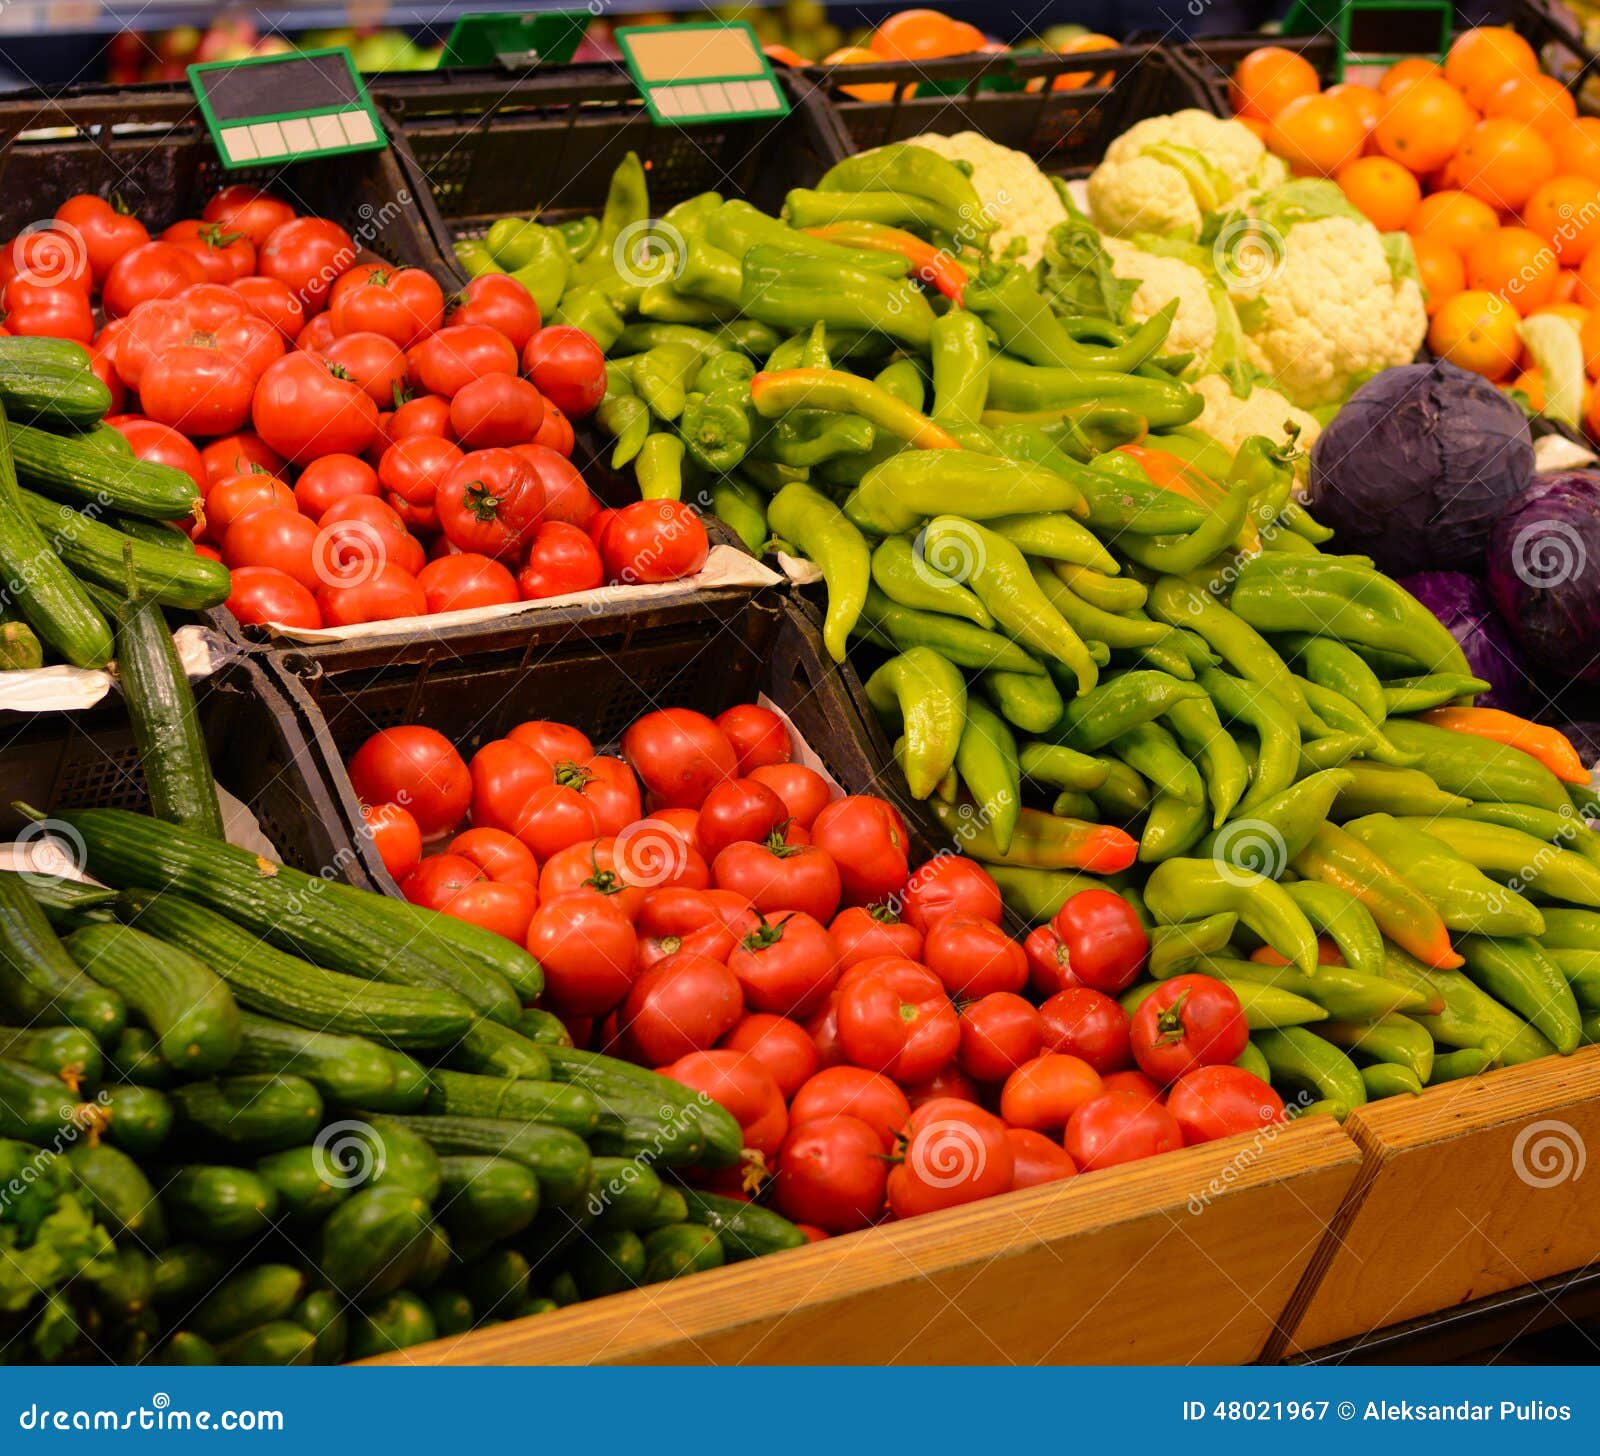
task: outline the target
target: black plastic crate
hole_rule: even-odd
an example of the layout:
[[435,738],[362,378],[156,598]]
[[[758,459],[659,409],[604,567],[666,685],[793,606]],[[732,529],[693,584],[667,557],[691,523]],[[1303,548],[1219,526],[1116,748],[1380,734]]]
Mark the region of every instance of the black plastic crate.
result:
[[[309,750],[301,721],[275,677],[253,660],[234,658],[193,687],[207,747],[219,784],[251,809],[263,833],[284,863],[310,873],[346,879],[357,860],[345,825],[325,782],[319,759]],[[22,802],[46,814],[84,808],[117,808],[148,812],[149,802],[141,763],[121,697],[114,693],[89,711],[28,714],[0,713],[0,783],[0,840],[13,840],[29,821],[12,806]]]
[[153,85],[132,87],[76,86],[54,94],[29,90],[0,95],[0,232],[9,235],[31,223],[47,219],[65,198],[80,192],[119,197],[155,234],[175,220],[198,216],[209,198],[224,185],[240,182],[271,188],[303,212],[339,222],[361,247],[390,260],[438,271],[441,261],[415,192],[397,160],[397,147],[237,171],[222,167],[193,95],[186,86]]
[[589,63],[516,78],[488,72],[449,72],[374,80],[373,93],[406,139],[404,157],[417,191],[428,195],[433,215],[443,223],[437,246],[447,258],[455,238],[479,235],[497,218],[508,215],[560,218],[601,211],[612,170],[630,150],[638,153],[648,174],[652,209],[658,214],[676,202],[708,190],[741,197],[775,213],[789,188],[810,184],[845,154],[846,145],[831,111],[816,97],[810,84],[780,72],[792,109],[788,116],[681,127],[655,126],[628,73],[619,66]]
[[[920,62],[887,62],[806,69],[837,114],[853,150],[860,151],[931,132],[947,135],[973,129],[993,141],[1028,154],[1045,171],[1062,176],[1083,175],[1100,161],[1108,144],[1135,122],[1145,117],[1208,104],[1206,92],[1191,68],[1174,65],[1163,46],[1142,44],[1071,55],[1023,52],[985,54]],[[889,95],[866,100],[850,92],[870,87],[892,87]],[[1064,77],[1080,82],[1070,88],[1057,86]]]

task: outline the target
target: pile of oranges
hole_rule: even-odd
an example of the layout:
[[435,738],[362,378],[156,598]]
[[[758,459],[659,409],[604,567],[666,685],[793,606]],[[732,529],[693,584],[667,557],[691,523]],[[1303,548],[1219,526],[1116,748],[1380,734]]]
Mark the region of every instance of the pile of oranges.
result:
[[[1238,64],[1229,86],[1234,112],[1300,175],[1331,175],[1354,205],[1382,231],[1406,231],[1412,238],[1431,316],[1429,344],[1434,353],[1527,395],[1536,408],[1543,406],[1543,385],[1537,369],[1525,369],[1519,321],[1539,313],[1565,317],[1578,327],[1591,381],[1600,373],[1600,120],[1577,117],[1572,93],[1540,69],[1537,53],[1514,29],[1487,26],[1464,31],[1454,40],[1442,65],[1420,58],[1406,58],[1388,69],[1376,87],[1349,82],[1323,89],[1314,68],[1300,55],[1280,47],[1257,48]],[[1584,416],[1591,433],[1600,436],[1600,390],[1589,390]]]

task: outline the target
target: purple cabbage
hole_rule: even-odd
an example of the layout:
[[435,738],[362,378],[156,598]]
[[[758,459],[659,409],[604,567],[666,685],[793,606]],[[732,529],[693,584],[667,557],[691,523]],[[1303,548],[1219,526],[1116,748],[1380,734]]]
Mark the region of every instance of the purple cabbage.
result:
[[1535,469],[1531,438],[1526,416],[1503,392],[1479,376],[1442,361],[1385,369],[1359,388],[1316,441],[1311,454],[1308,505],[1314,515],[1337,532],[1337,550],[1369,555],[1391,576],[1417,570],[1479,570],[1489,530],[1507,502],[1528,483]]
[[1600,475],[1589,472],[1568,472],[1538,477],[1511,502],[1495,524],[1488,548],[1488,585],[1491,598],[1531,668],[1543,669],[1549,676],[1545,695],[1553,697],[1559,684],[1571,680],[1600,681]]
[[1443,623],[1463,649],[1474,675],[1492,684],[1490,691],[1477,698],[1477,705],[1519,712],[1527,705],[1526,683],[1519,658],[1505,626],[1494,609],[1485,588],[1477,578],[1456,571],[1433,571],[1412,574],[1399,582]]

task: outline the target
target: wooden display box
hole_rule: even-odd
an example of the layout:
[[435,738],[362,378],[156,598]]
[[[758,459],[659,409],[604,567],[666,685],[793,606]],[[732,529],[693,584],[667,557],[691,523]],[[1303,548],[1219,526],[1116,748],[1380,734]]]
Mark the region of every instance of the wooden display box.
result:
[[1357,1109],[1343,1124],[1361,1152],[1362,1164],[1333,1228],[1302,1281],[1268,1357],[1290,1356],[1584,1266],[1600,1256],[1600,1049],[1590,1046],[1567,1058],[1553,1057]]
[[927,1216],[406,1350],[374,1364],[980,1364],[1239,1363],[1257,1357],[1318,1247],[1358,1169],[1358,1151],[1331,1118],[1316,1117],[1258,1138],[1241,1137]]

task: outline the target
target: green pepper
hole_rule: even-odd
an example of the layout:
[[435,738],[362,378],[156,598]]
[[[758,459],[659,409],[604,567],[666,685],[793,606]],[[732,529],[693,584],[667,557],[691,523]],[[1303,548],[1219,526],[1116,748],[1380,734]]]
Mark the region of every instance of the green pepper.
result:
[[551,318],[551,322],[576,328],[590,335],[604,352],[614,349],[624,327],[623,318],[606,294],[598,287],[586,286],[568,289],[562,296],[561,303]]
[[1388,979],[1356,972],[1340,966],[1319,966],[1313,975],[1307,975],[1296,968],[1208,955],[1198,960],[1195,970],[1227,980],[1258,981],[1288,989],[1322,1006],[1334,1018],[1349,1021],[1368,1021],[1387,1015],[1420,1009],[1429,1004],[1426,993]]
[[967,713],[966,685],[957,667],[930,649],[918,647],[904,653],[880,666],[865,683],[866,700],[883,719],[903,721],[906,740],[904,766],[908,789],[914,798],[927,799],[955,763]]
[[1070,871],[1052,871],[1005,865],[989,866],[989,873],[999,887],[1004,904],[1021,918],[1031,923],[1047,923],[1068,899],[1084,890],[1103,890],[1114,887],[1107,878]]
[[1313,1094],[1319,1099],[1333,1103],[1341,1116],[1368,1101],[1366,1087],[1359,1070],[1339,1049],[1310,1030],[1295,1027],[1259,1032],[1251,1038],[1266,1059],[1275,1082],[1283,1082]]
[[1187,971],[1203,956],[1223,951],[1231,941],[1237,922],[1237,915],[1230,911],[1222,911],[1203,918],[1157,927],[1151,932],[1147,972],[1154,979],[1163,980]]
[[1410,1068],[1395,1064],[1378,1062],[1361,1067],[1361,1075],[1370,1100],[1379,1100],[1392,1096],[1407,1094],[1420,1096],[1423,1090],[1423,1083]]
[[1278,638],[1280,648],[1290,659],[1298,661],[1306,678],[1323,688],[1337,693],[1350,701],[1375,724],[1382,724],[1389,711],[1383,684],[1364,659],[1335,639],[1301,633]]
[[1303,775],[1343,766],[1365,750],[1368,741],[1362,735],[1347,733],[1327,733],[1320,737],[1304,740],[1300,750],[1299,771]]
[[756,371],[753,361],[747,356],[733,349],[723,349],[704,358],[692,386],[694,392],[709,393],[721,388],[743,386],[746,390]]
[[479,239],[458,239],[452,244],[455,257],[470,278],[505,273],[504,269],[497,263],[485,243]]
[[[1084,499],[1073,484],[1049,469],[963,450],[902,451],[870,470],[845,505],[846,512],[864,528],[885,535],[911,530],[922,520],[948,511],[961,512],[966,519],[982,521],[1023,512],[1068,510],[1081,515]],[[1003,537],[995,536],[1020,558],[1021,553]]]
[[758,453],[790,467],[807,469],[844,457],[862,456],[873,449],[877,432],[867,420],[851,415],[842,415],[822,410],[792,410],[775,421],[755,445]]
[[1471,806],[1471,801],[1443,790],[1426,774],[1415,768],[1397,767],[1356,759],[1343,766],[1350,780],[1337,798],[1328,816],[1337,823],[1371,813],[1424,816],[1459,813]]
[[994,627],[994,618],[975,594],[959,582],[941,572],[925,559],[922,540],[913,541],[905,535],[887,536],[875,547],[872,558],[872,578],[877,587],[891,600],[907,607],[960,617],[985,629]]
[[1080,467],[1073,479],[1078,482],[1088,504],[1087,519],[1091,525],[1120,542],[1129,534],[1164,537],[1194,532],[1207,525],[1211,514],[1204,506],[1152,484],[1137,464],[1126,456],[1115,451],[1094,458],[1089,467]]
[[1411,715],[1451,703],[1456,699],[1472,697],[1488,691],[1490,686],[1486,681],[1454,672],[1411,677],[1383,682],[1385,705],[1389,716]]
[[1546,929],[1540,940],[1545,949],[1589,949],[1600,947],[1600,912],[1549,906],[1545,909]]
[[1428,1087],[1477,1076],[1493,1067],[1496,1058],[1488,1052],[1477,1048],[1462,1048],[1451,1052],[1436,1055],[1432,1071],[1426,1080]]
[[1230,910],[1246,926],[1308,976],[1315,975],[1318,959],[1316,936],[1308,920],[1283,889],[1270,878],[1245,869],[1194,859],[1173,859],[1156,867],[1145,886],[1145,902],[1158,921],[1169,924]]
[[1600,792],[1591,784],[1567,784],[1567,789],[1571,806],[1587,819],[1600,820]]
[[[1319,545],[1333,538],[1335,532],[1314,519],[1292,495],[1279,513],[1278,521],[1296,540],[1314,545]],[[1278,533],[1282,542],[1282,533]]]
[[934,315],[931,306],[915,284],[904,278],[893,279],[824,259],[804,257],[760,244],[744,254],[739,309],[743,315],[780,327],[800,328],[818,319],[830,327],[851,328],[878,332],[904,346],[924,353],[929,348]]
[[873,384],[920,413],[924,410],[926,399],[926,380],[917,361],[907,355],[888,364],[873,377]]
[[1212,808],[1212,818],[1208,828],[1219,828],[1242,798],[1249,785],[1249,768],[1232,736],[1223,728],[1214,705],[1202,692],[1202,696],[1173,703],[1164,715],[1169,726],[1189,750],[1200,766]]
[[599,222],[595,248],[602,251],[611,249],[629,228],[636,227],[649,219],[650,213],[647,178],[644,167],[637,153],[631,149],[613,170]]
[[1443,998],[1443,1009],[1437,1013],[1408,1013],[1429,1033],[1437,1044],[1456,1048],[1477,1048],[1504,1065],[1515,1065],[1555,1054],[1555,1047],[1546,1036],[1477,985],[1468,975],[1452,970],[1428,970],[1425,977]]
[[1152,801],[1140,838],[1138,853],[1138,862],[1152,864],[1190,853],[1204,836],[1209,825],[1209,813],[1204,803],[1196,803],[1162,790]]
[[[1064,619],[1085,639],[1104,642],[1112,649],[1136,649],[1170,641],[1175,637],[1171,629],[1136,614],[1120,614],[1105,612],[1085,602],[1069,589],[1059,576],[1060,562],[1054,573],[1037,561],[1030,568],[1034,582]],[[1182,668],[1169,674],[1178,677],[1189,668],[1180,656],[1175,666]]]
[[538,306],[542,317],[552,314],[558,306],[572,273],[573,261],[565,240],[557,229],[518,219],[502,219],[491,227],[486,239],[490,251],[503,269],[526,287]]
[[659,281],[651,284],[642,291],[636,305],[637,312],[648,321],[695,326],[713,325],[726,320],[734,311],[680,294],[670,281]]
[[1020,772],[1016,741],[1007,724],[984,703],[968,696],[965,723],[956,754],[955,767],[961,781],[971,794],[988,836],[1003,855],[1011,849],[1021,808]]
[[1447,808],[1409,809],[1397,812],[1428,817],[1443,815],[1515,829],[1547,843],[1565,846],[1594,863],[1600,863],[1600,838],[1575,811],[1566,813],[1528,805],[1467,802]]
[[783,486],[768,506],[768,519],[774,533],[807,557],[822,571],[827,587],[828,599],[824,628],[824,642],[834,661],[843,662],[849,635],[862,611],[870,582],[870,552],[863,537],[831,501],[808,485],[796,482]]
[[683,483],[684,442],[671,432],[651,432],[641,446],[635,464],[635,473],[642,500],[681,500]]
[[1121,673],[1072,700],[1056,733],[1065,744],[1086,754],[1112,743],[1131,729],[1158,718],[1176,704],[1206,697],[1203,688],[1154,671],[1130,671]]
[[982,688],[1007,721],[1025,733],[1048,733],[1058,722],[1064,709],[1061,694],[1050,676],[990,670],[981,678]]
[[1063,745],[1040,742],[1029,742],[1020,747],[1019,764],[1022,775],[1034,783],[1068,790],[1085,791],[1096,789],[1105,783],[1110,771],[1109,763]]
[[990,350],[984,323],[974,315],[962,309],[953,309],[936,318],[930,332],[933,391],[932,418],[943,423],[979,424],[986,401]]
[[1403,1015],[1390,1013],[1368,1022],[1336,1020],[1319,1024],[1315,1029],[1318,1034],[1347,1052],[1370,1058],[1377,1063],[1404,1067],[1424,1083],[1433,1075],[1436,1054],[1432,1038],[1415,1022]]
[[750,404],[748,383],[721,386],[707,393],[694,392],[687,395],[678,427],[689,452],[695,461],[709,471],[719,473],[729,471],[744,460],[756,437],[756,426]]
[[1086,603],[1103,611],[1115,614],[1134,612],[1142,609],[1148,595],[1146,587],[1134,578],[1102,573],[1075,563],[1061,563],[1053,568],[1058,579]]
[[1278,986],[1258,981],[1224,979],[1223,983],[1231,989],[1239,1001],[1249,1029],[1254,1032],[1301,1026],[1327,1020],[1329,1013],[1315,1002]]
[[[799,368],[760,372],[751,383],[754,405],[765,418],[776,418],[796,408],[832,410],[865,418],[886,438],[881,442],[893,450],[892,439],[918,446],[916,452],[903,452],[918,460],[922,454],[967,458],[969,453],[956,448],[958,442],[939,426],[895,396],[871,382],[839,369]],[[887,530],[868,525],[878,535],[909,529],[919,517],[913,517]],[[900,455],[883,462],[885,467]]]
[[737,309],[740,298],[742,271],[739,258],[699,236],[689,236],[686,240],[678,265],[680,269],[673,285],[678,292],[720,308]]
[[573,261],[578,262],[587,258],[599,239],[600,223],[597,217],[590,215],[555,223],[556,230],[561,234]]
[[1139,412],[1151,429],[1162,429],[1188,423],[1198,417],[1204,406],[1203,398],[1183,384],[1168,378],[1154,379],[1108,370],[1076,370],[1035,366],[999,354],[993,360],[990,373],[989,405],[993,409],[1018,412],[1063,411],[1086,405],[1112,406]]
[[1143,322],[1125,342],[1111,347],[1083,345],[1070,336],[1034,286],[1028,269],[1016,264],[987,266],[963,289],[962,306],[979,316],[996,334],[1005,352],[1032,365],[1075,371],[1104,371],[1127,373],[1158,352],[1171,327],[1177,306],[1174,301]]
[[1116,758],[1102,757],[1097,760],[1107,768],[1107,775],[1103,783],[1089,791],[1091,797],[1104,813],[1124,823],[1130,822],[1147,812],[1153,796],[1151,789],[1143,777],[1132,767]]
[[1328,808],[1345,779],[1340,769],[1314,773],[1253,806],[1248,817],[1238,818],[1216,830],[1201,847],[1201,852],[1238,866],[1276,878],[1305,847],[1326,818]]
[[988,865],[1049,871],[1083,870],[1101,872],[1117,872],[1132,863],[1134,847],[1130,837],[1120,829],[1064,818],[1032,809],[1022,809],[1009,850],[1001,851],[990,822],[954,807],[935,807],[936,816],[961,846],[964,853]]
[[[1011,542],[1027,555],[1095,570],[1105,575],[1114,575],[1121,569],[1116,561],[1087,527],[1060,511],[1046,511],[1003,516],[986,520],[987,527]],[[1063,575],[1062,580],[1070,586],[1070,579]]]
[[1336,733],[1349,734],[1359,741],[1361,753],[1372,760],[1394,767],[1411,767],[1418,761],[1418,755],[1398,749],[1388,737],[1385,731],[1364,714],[1350,699],[1296,674],[1293,680],[1312,711]]
[[1477,736],[1406,719],[1389,722],[1388,734],[1398,748],[1422,755],[1418,765],[1444,790],[1478,800],[1529,804],[1558,811],[1571,805],[1562,783],[1544,765],[1521,750]]
[[650,410],[632,391],[626,393],[607,392],[595,410],[594,419],[616,441],[609,462],[613,470],[619,469],[635,458],[650,432]]
[[767,521],[765,496],[737,475],[725,474],[713,479],[709,487],[710,508],[712,512],[729,527],[751,553],[759,557],[764,553],[769,532]]
[[[1559,849],[1527,833],[1497,824],[1443,816],[1435,818],[1396,822],[1421,831],[1490,876],[1510,879],[1542,896],[1590,907],[1600,907],[1600,865],[1572,851]],[[1513,933],[1536,934],[1540,932],[1527,930]]]
[[1579,1046],[1581,1031],[1578,1004],[1561,969],[1544,953],[1537,940],[1527,937],[1496,937],[1465,935],[1459,941],[1467,975],[1485,991],[1542,1032],[1560,1054],[1569,1054]]
[[695,344],[687,342],[669,342],[656,345],[643,354],[635,355],[626,366],[636,391],[658,418],[669,422],[675,420],[683,413],[687,400],[687,392],[700,365],[700,354]]
[[1259,746],[1249,790],[1235,810],[1239,816],[1251,816],[1266,802],[1290,786],[1298,776],[1300,733],[1288,706],[1272,695],[1214,667],[1197,670],[1196,681],[1211,698],[1223,720],[1246,726],[1256,734]]
[[1338,949],[1344,965],[1359,973],[1381,976],[1384,970],[1385,956],[1382,936],[1369,911],[1347,891],[1315,880],[1298,880],[1285,885],[1285,889],[1320,934],[1329,937]]
[[826,191],[796,187],[786,194],[781,216],[791,227],[803,230],[826,227],[842,222],[868,222],[892,228],[913,230],[923,235],[934,233],[956,234],[964,227],[964,220],[939,203],[909,194],[890,191]]
[[628,324],[617,340],[616,349],[620,354],[642,354],[662,346],[683,346],[695,350],[697,365],[705,360],[729,351],[728,346],[717,338],[715,333],[695,325],[647,320]]
[[1587,1013],[1600,1006],[1600,948],[1552,948],[1540,942],[1542,956],[1559,970],[1567,983],[1581,1012]]
[[750,251],[758,246],[797,262],[818,262],[890,279],[905,278],[910,268],[908,260],[898,254],[844,246],[809,235],[743,201],[727,200],[706,215],[702,233],[714,246],[747,264]]
[[965,171],[944,156],[913,142],[896,142],[855,154],[837,163],[824,174],[817,184],[820,190],[832,192],[881,191],[923,198],[962,220],[961,235],[981,239],[994,230],[996,223],[985,215],[983,203]]
[[953,616],[931,613],[896,603],[875,587],[868,587],[858,630],[901,652],[916,646],[932,647],[960,667],[975,671],[996,671],[1019,675],[1045,676],[1045,668],[1010,639]]
[[1111,746],[1112,752],[1136,770],[1160,792],[1172,795],[1199,809],[1204,809],[1206,802],[1204,787],[1198,772],[1171,734],[1154,722],[1145,722],[1124,730]]

